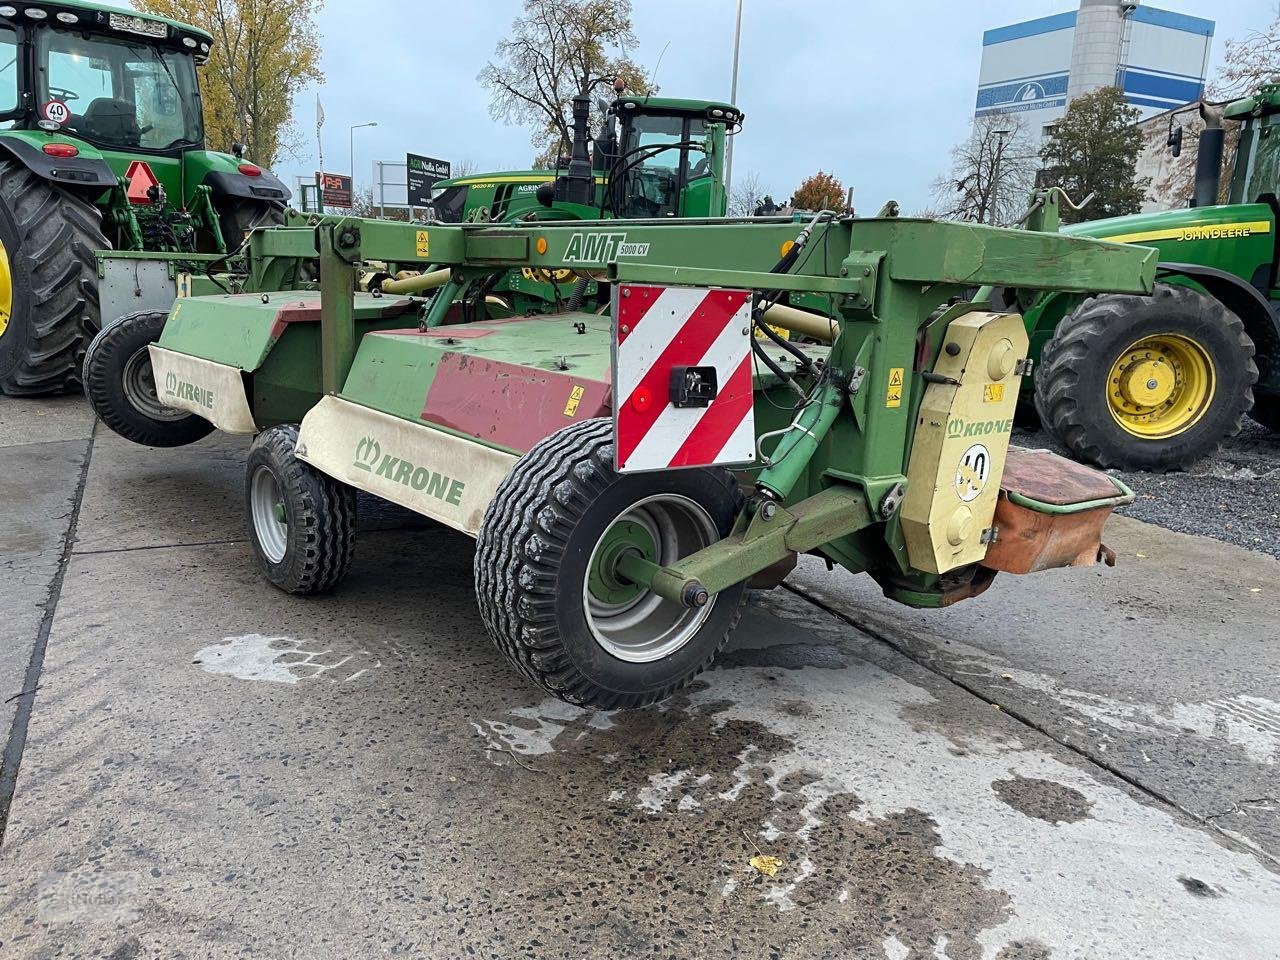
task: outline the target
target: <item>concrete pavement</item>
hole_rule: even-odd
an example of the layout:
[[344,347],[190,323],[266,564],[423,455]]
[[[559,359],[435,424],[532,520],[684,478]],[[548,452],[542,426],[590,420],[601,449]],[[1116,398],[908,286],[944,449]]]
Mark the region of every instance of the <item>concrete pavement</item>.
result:
[[[353,574],[332,598],[292,599],[264,585],[244,541],[240,503],[244,441],[213,438],[181,451],[143,451],[99,430],[82,483],[86,428],[55,454],[6,446],[6,458],[35,457],[57,483],[10,490],[0,530],[24,577],[6,584],[8,609],[35,611],[4,623],[0,700],[23,683],[44,622],[48,629],[0,859],[0,956],[9,957],[751,957],[1272,958],[1280,941],[1280,856],[1269,806],[1274,795],[1280,562],[1231,547],[1122,520],[1108,531],[1121,567],[999,579],[987,596],[947,611],[919,615],[883,601],[870,584],[804,564],[789,589],[756,598],[719,666],[666,706],[616,715],[580,710],[546,698],[523,681],[484,638],[473,600],[470,540],[362,502],[366,521]],[[76,505],[79,525],[50,617],[43,616]],[[21,517],[37,511],[49,522],[24,542]],[[781,860],[774,877],[750,864],[762,855]]]

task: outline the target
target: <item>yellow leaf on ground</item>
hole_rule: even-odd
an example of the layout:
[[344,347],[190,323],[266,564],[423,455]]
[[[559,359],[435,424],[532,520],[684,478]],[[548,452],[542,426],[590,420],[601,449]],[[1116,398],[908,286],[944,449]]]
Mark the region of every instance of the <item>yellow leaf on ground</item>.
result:
[[752,867],[761,873],[771,877],[776,876],[779,868],[783,865],[783,861],[779,858],[767,855],[757,855],[750,858],[749,863]]

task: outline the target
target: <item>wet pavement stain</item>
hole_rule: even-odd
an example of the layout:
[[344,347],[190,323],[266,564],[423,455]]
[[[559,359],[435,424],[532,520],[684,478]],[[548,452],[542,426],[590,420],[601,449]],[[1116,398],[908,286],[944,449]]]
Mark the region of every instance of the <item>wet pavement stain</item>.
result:
[[1093,803],[1078,790],[1049,780],[1019,776],[1009,779],[992,782],[992,788],[999,798],[1010,807],[1027,816],[1055,824],[1072,823],[1089,818]]
[[1050,960],[1053,954],[1049,947],[1037,940],[1029,939],[1030,940],[1015,941],[1002,948],[996,956],[996,960]]
[[1210,898],[1214,898],[1221,895],[1204,881],[1194,877],[1184,875],[1178,877],[1178,881],[1188,892],[1197,897]]
[[[581,711],[574,717],[552,702],[538,718],[531,711],[503,723],[478,725],[499,782],[493,786],[493,844],[508,859],[538,864],[537,871],[506,869],[500,859],[477,858],[475,868],[487,874],[478,885],[494,892],[487,903],[452,901],[459,923],[482,916],[489,949],[502,956],[571,957],[663,956],[808,958],[881,957],[892,940],[911,957],[931,957],[940,943],[951,960],[975,960],[983,955],[978,935],[1011,917],[1010,898],[987,884],[987,872],[937,855],[940,838],[932,818],[915,808],[859,819],[860,799],[835,789],[820,770],[776,771],[771,762],[793,750],[792,742],[755,722],[718,716],[729,703],[705,703],[693,708],[682,698],[664,708],[612,716]],[[777,857],[783,863],[772,879],[748,865],[754,855]]]

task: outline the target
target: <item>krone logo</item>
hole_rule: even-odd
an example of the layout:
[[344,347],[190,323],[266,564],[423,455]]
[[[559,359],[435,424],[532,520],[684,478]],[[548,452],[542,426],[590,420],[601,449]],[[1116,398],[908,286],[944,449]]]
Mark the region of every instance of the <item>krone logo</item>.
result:
[[364,437],[357,445],[354,467],[367,471],[372,471],[381,457],[381,448],[379,442],[372,437]]

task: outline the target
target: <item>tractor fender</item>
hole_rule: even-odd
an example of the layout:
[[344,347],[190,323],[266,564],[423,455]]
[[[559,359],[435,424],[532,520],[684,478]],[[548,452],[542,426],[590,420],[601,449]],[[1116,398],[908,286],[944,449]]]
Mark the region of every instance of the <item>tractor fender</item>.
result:
[[1256,349],[1255,361],[1259,369],[1259,383],[1269,383],[1280,378],[1280,320],[1273,311],[1270,302],[1253,286],[1231,273],[1219,269],[1194,264],[1162,262],[1157,266],[1157,279],[1170,279],[1181,275],[1192,281],[1221,303],[1241,320]]
[[[114,188],[118,183],[117,176],[97,152],[81,143],[74,144],[81,153],[75,158],[52,157],[43,152],[42,146],[55,140],[45,134],[23,131],[14,131],[0,137],[0,157],[9,156],[43,179],[69,189],[96,191]],[[57,142],[65,142],[63,138],[57,138]]]
[[211,171],[207,173],[202,182],[211,189],[215,205],[221,198],[253,199],[287,204],[292,196],[291,191],[275,176],[264,170],[260,176],[250,177],[238,172]]

